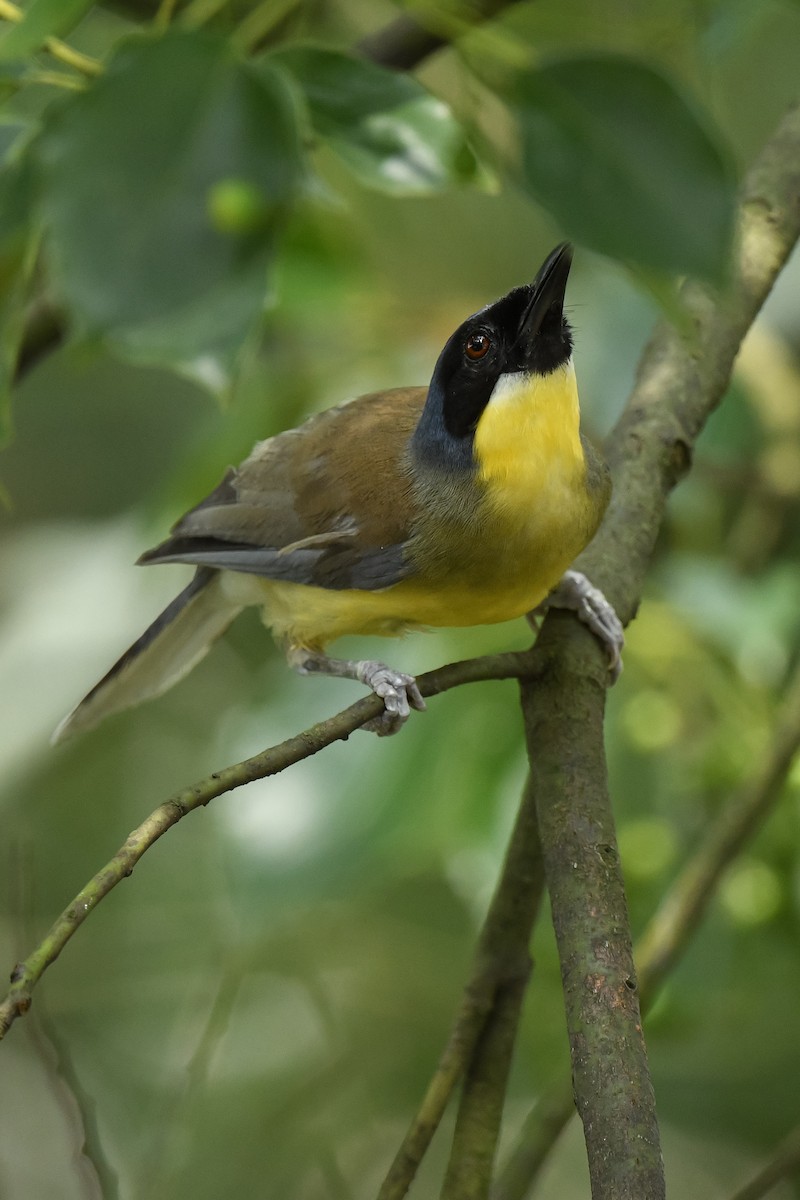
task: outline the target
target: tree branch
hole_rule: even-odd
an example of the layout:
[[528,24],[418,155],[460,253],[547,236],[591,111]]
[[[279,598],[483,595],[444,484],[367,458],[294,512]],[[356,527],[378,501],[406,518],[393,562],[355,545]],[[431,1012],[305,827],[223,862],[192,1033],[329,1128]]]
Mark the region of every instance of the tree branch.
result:
[[520,1017],[530,972],[530,961],[528,970],[500,985],[495,995],[492,1009],[483,1027],[465,1078],[441,1200],[484,1200],[489,1194],[506,1093]]
[[532,688],[526,681],[522,688],[527,742],[547,883],[560,958],[576,1105],[583,1121],[593,1196],[627,1200],[658,1200],[666,1194],[653,1091],[641,1027],[626,904],[607,783],[603,745],[603,727],[606,666],[598,654],[588,664],[580,646],[571,641]]
[[496,16],[520,0],[473,0],[463,11],[451,15],[430,10],[430,27],[407,14],[403,14],[382,28],[364,37],[356,48],[360,55],[380,65],[397,70],[413,70],[426,58],[449,45],[459,33]]
[[[43,43],[43,48],[53,57],[87,77],[94,78],[103,72],[103,66],[98,60],[76,50],[60,39],[55,37],[46,37]],[[13,23],[22,23],[26,12],[10,0],[0,0],[0,18],[4,19]]]
[[[534,653],[537,689],[524,688],[529,744],[540,815],[543,852],[562,958],[578,1109],[584,1119],[595,1196],[656,1196],[649,1139],[654,1118],[644,1074],[646,1066],[637,1028],[628,934],[607,792],[600,730],[604,705],[599,649],[585,630],[565,614],[554,612],[547,617]],[[606,448],[616,481],[611,506],[600,532],[578,563],[628,621],[635,613],[669,492],[689,467],[694,441],[726,389],[738,347],[800,234],[800,106],[788,111],[744,181],[740,211],[740,242],[730,286],[724,298],[715,298],[697,285],[686,285],[682,294],[688,316],[684,329],[659,325],[646,349],[634,390]],[[632,1157],[629,1139],[630,1103],[603,1071],[615,1072],[619,1061],[629,1070],[635,1059],[634,1121],[648,1148],[643,1178],[620,1181],[615,1165]],[[547,1106],[549,1132],[554,1138],[567,1116],[563,1093]],[[586,892],[583,902],[570,881],[570,868],[585,878]],[[595,1044],[595,1061],[584,1060],[587,1034]],[[607,1044],[594,1036],[600,1027],[610,1035]],[[611,1141],[597,1140],[601,1126]],[[522,1194],[501,1190],[503,1197]]]
[[449,1038],[418,1110],[414,1117],[379,1191],[377,1200],[402,1200],[410,1188],[420,1164],[440,1123],[452,1095],[470,1060],[491,1010],[496,980],[491,976],[482,974],[477,966],[463,992]]
[[403,1200],[461,1077],[466,1077],[443,1199],[469,1200],[487,1195],[518,1017],[531,968],[528,946],[543,894],[544,880],[533,796],[528,782],[524,792],[497,885],[478,939],[471,973],[463,992],[448,1042],[420,1106],[380,1189],[378,1200]]
[[540,1096],[529,1112],[518,1135],[516,1143],[501,1171],[496,1184],[492,1191],[492,1200],[525,1200],[564,1128],[575,1114],[575,1103],[571,1081],[560,1081]]
[[770,1192],[775,1185],[783,1179],[800,1174],[800,1126],[798,1126],[784,1139],[774,1157],[745,1185],[732,1196],[730,1200],[759,1200]]
[[[28,1011],[35,985],[89,914],[120,881],[130,875],[137,862],[150,847],[183,817],[221,795],[256,779],[269,777],[314,754],[338,740],[346,740],[352,732],[381,713],[382,700],[370,694],[339,713],[283,742],[241,762],[225,768],[177,792],[158,807],[129,837],[109,862],[90,880],[58,918],[39,945],[25,961],[16,965],[11,975],[11,988],[0,1006],[0,1040],[17,1018]],[[419,677],[418,684],[423,695],[429,697],[465,683],[489,680],[524,677],[530,669],[531,653],[526,651],[487,656],[448,665]]]
[[752,778],[724,807],[710,826],[698,849],[668,891],[639,941],[636,953],[643,1007],[650,1007],[663,981],[676,964],[703,918],[716,888],[729,865],[758,830],[769,812],[778,801],[794,759],[800,749],[800,663],[787,687],[774,738]]
[[507,1086],[522,1007],[532,968],[529,947],[544,891],[545,879],[533,784],[528,778],[494,900],[479,940],[478,957],[494,963],[494,972],[498,982],[493,1004],[470,1061],[457,1118],[449,1163],[442,1193],[442,1200],[484,1200],[489,1194]]
[[[605,777],[602,738],[604,691],[600,655],[587,649],[592,641],[567,618],[552,615],[535,653],[537,688],[523,687],[531,764],[567,998],[575,1087],[585,1124],[595,1194],[656,1197],[665,1193],[655,1111],[641,1031],[625,902]],[[592,548],[600,568],[589,570],[629,618],[635,609],[668,494],[689,463],[689,448],[727,384],[736,350],[796,237],[797,216],[785,215],[792,182],[780,176],[786,140],[797,136],[796,114],[790,114],[750,175],[744,191],[742,252],[737,283],[719,317],[709,297],[699,289],[687,289],[687,305],[695,325],[695,342],[663,325],[651,341],[635,393],[611,440],[611,458],[619,466],[615,504]],[[560,1095],[546,1110],[549,1133],[555,1137],[570,1111]],[[423,1122],[412,1127],[416,1166],[433,1132]],[[759,261],[751,261],[753,245],[769,246],[769,230],[778,231],[777,244]],[[704,371],[697,366],[698,352],[711,348]],[[663,381],[677,377],[664,404]],[[382,1191],[381,1200],[405,1193]],[[587,670],[587,652],[595,670]],[[574,887],[576,863],[580,887]],[[628,586],[613,588],[617,578]]]
[[[655,1001],[662,984],[680,960],[693,935],[703,919],[720,880],[728,866],[757,831],[780,797],[789,771],[800,748],[800,664],[788,683],[774,738],[749,782],[727,803],[707,829],[697,849],[667,891],[633,951],[637,969],[642,1013],[646,1013]],[[527,1118],[494,1192],[495,1200],[523,1200],[564,1127],[575,1111],[571,1086],[557,1085],[540,1097]]]

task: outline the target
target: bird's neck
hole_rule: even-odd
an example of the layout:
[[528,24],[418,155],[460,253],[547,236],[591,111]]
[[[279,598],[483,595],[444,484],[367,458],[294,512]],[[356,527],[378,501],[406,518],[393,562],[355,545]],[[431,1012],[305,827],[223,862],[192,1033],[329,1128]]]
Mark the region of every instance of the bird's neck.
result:
[[520,372],[501,377],[477,425],[474,438],[474,455],[479,477],[500,505],[521,508],[536,504],[549,492],[562,486],[570,487],[585,474],[586,467],[579,429],[579,404],[574,370],[571,360],[545,376]]

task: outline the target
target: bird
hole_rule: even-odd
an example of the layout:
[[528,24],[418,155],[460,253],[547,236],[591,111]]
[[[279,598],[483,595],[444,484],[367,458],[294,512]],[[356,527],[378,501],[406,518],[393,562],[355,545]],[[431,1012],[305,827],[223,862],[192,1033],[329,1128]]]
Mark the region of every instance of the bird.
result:
[[396,733],[413,710],[426,707],[414,676],[375,661],[329,658],[326,647],[341,636],[357,634],[397,636],[413,629],[498,623],[556,605],[574,609],[606,646],[611,683],[621,670],[622,627],[609,601],[570,565],[594,536],[609,502],[612,481],[603,459],[581,432],[571,326],[563,308],[574,248],[566,241],[551,251],[531,283],[518,286],[463,321],[443,345],[428,387],[400,387],[365,395],[314,415],[297,427],[260,442],[238,468],[229,468],[217,487],[176,522],[167,538],[139,558],[141,564],[185,563],[196,566],[194,578],[57,727],[53,741],[91,729],[108,715],[160,694],[186,674],[246,606],[256,605],[296,671],[358,679],[384,700],[384,710],[367,727],[382,735]]

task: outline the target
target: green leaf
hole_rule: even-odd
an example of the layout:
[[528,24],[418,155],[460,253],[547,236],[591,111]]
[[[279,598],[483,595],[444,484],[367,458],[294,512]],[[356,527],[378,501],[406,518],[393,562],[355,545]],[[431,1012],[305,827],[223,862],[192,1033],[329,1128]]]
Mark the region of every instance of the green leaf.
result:
[[397,195],[420,195],[440,190],[455,182],[473,179],[479,169],[464,132],[446,105],[411,78],[341,52],[309,46],[293,47],[274,52],[267,60],[286,68],[304,93],[312,128],[366,185]]
[[49,37],[56,36],[73,28],[83,14],[92,5],[92,0],[33,0],[25,11],[22,21],[7,28],[0,37],[0,60],[24,59],[39,50]]
[[25,62],[0,62],[0,101],[4,101],[23,86],[30,71],[30,65]]
[[507,90],[519,124],[524,186],[557,218],[560,225],[578,240],[599,252],[661,271],[693,274],[719,281],[724,277],[731,243],[735,194],[732,168],[718,140],[671,83],[652,68],[622,57],[580,57],[551,63],[535,73],[517,76]]
[[[300,170],[297,124],[292,95],[281,73],[235,60],[224,41],[204,35],[173,32],[159,40],[135,39],[124,44],[103,77],[87,91],[67,100],[39,142],[44,210],[59,287],[84,332],[106,336],[141,360],[185,366],[195,360],[215,360],[219,372],[227,373],[265,304],[268,268],[280,228],[293,197]],[[231,229],[215,218],[213,198],[220,185],[244,189],[252,207],[259,198],[259,219]]]
[[[34,127],[27,118],[6,113],[0,116],[0,162],[4,166],[20,156],[22,144],[32,135]],[[2,213],[0,213],[0,220],[2,220]]]

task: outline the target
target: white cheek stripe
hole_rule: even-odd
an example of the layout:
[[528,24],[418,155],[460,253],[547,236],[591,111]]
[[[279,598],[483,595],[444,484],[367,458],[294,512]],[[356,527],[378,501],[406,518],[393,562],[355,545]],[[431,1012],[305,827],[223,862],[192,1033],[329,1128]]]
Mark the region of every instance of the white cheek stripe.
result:
[[[514,401],[537,387],[537,383],[549,380],[551,376],[539,376],[534,373],[526,371],[518,371],[505,373],[500,375],[491,394],[489,403],[499,405]],[[574,374],[574,367],[572,357],[556,370],[569,374]]]

